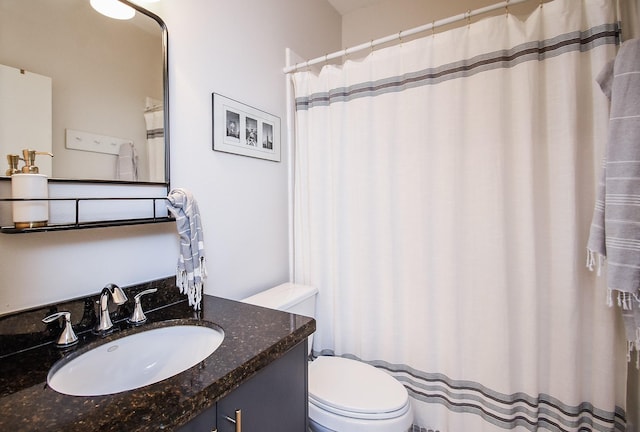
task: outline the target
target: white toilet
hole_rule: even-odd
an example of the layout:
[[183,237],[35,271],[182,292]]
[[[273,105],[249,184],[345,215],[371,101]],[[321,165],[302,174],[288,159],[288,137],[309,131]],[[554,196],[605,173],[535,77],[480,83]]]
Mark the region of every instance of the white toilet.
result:
[[[310,429],[314,432],[407,432],[412,423],[413,416],[407,391],[404,386],[391,376],[383,371],[365,363],[354,360],[338,357],[321,356],[309,363],[308,373],[309,379],[309,409]],[[285,283],[242,300],[243,302],[305,316],[315,317],[315,299],[318,292],[316,288],[292,283]],[[309,337],[309,349],[310,351],[313,335]]]

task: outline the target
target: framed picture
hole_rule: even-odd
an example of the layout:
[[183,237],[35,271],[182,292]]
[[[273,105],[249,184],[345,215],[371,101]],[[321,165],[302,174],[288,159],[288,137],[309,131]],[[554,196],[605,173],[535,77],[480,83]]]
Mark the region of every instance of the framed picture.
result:
[[280,140],[280,118],[221,95],[213,92],[212,96],[213,114],[213,150],[279,162],[281,161]]

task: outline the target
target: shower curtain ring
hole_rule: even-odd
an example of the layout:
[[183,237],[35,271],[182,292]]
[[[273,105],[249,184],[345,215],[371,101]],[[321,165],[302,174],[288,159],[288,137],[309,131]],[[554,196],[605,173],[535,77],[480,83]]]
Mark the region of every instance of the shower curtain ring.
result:
[[469,8],[466,13],[466,17],[468,26],[468,28],[470,28],[471,22],[471,18],[472,12]]
[[505,15],[508,19],[509,15],[509,1],[511,0],[506,0],[505,11]]

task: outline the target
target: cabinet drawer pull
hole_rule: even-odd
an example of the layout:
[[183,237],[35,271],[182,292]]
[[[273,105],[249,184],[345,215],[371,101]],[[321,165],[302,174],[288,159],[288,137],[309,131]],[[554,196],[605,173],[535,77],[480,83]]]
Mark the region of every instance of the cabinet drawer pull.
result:
[[236,432],[242,432],[242,416],[241,409],[240,411],[239,409],[235,411],[236,419]]
[[235,419],[230,418],[229,416],[225,416],[226,419],[230,422],[235,424],[235,432],[242,432],[242,413],[240,409],[239,409],[235,411]]

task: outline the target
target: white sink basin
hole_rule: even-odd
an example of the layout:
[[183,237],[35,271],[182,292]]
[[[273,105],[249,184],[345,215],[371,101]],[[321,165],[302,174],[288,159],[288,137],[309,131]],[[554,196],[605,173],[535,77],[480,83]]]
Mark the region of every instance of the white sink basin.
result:
[[60,393],[76,396],[97,396],[117,393],[142,387],[169,378],[194,366],[212,354],[220,345],[224,338],[224,333],[221,329],[192,325],[177,325],[168,327],[157,328],[130,335],[99,346],[84,353],[59,367],[54,366],[49,373],[47,380],[49,386]]

